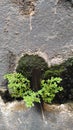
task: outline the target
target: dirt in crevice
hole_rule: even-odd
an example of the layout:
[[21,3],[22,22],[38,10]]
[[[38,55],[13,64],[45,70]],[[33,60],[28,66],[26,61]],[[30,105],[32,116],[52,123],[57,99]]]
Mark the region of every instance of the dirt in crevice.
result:
[[23,15],[33,15],[35,11],[35,4],[36,0],[11,0],[11,1],[19,6],[19,12]]
[[9,89],[3,89],[5,88],[1,89],[0,87],[0,96],[2,99],[4,103],[12,102],[17,101],[19,101],[17,102],[24,100],[20,97],[21,98],[16,98],[12,97],[8,90]]
[[12,96],[10,95],[8,90],[5,89],[1,90],[0,88],[0,95],[4,102],[5,103],[14,101],[14,98],[10,97]]

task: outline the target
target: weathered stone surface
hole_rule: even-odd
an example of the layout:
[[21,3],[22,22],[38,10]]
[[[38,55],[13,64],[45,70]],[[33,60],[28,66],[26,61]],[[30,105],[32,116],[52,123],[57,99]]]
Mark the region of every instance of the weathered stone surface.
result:
[[[24,109],[23,102],[15,102],[17,101],[10,103],[6,103],[5,105],[0,97],[0,130],[45,130],[43,129],[48,130],[72,130],[73,128],[73,105],[72,103],[61,105],[55,106],[57,105],[50,106],[49,104],[48,110],[49,108],[49,112],[46,112],[46,110],[43,117],[42,114],[39,108],[38,109],[37,111],[36,107],[34,107],[31,109]],[[14,107],[17,106],[17,108]],[[21,108],[20,106],[21,104]],[[47,107],[46,108],[47,110]]]
[[[73,8],[71,8],[71,4],[69,2],[63,3],[65,2],[59,3],[57,6],[57,1],[55,0],[39,0],[35,2],[35,13],[31,13],[30,18],[28,14],[28,16],[22,15],[22,5],[20,4],[16,4],[10,0],[0,0],[0,87],[3,87],[4,83],[3,76],[5,73],[12,72],[14,71],[16,63],[20,56],[24,53],[35,53],[40,55],[45,58],[45,59],[48,63],[55,63],[59,62],[59,63],[71,56],[73,56]],[[57,112],[45,113],[45,115],[47,122],[43,121],[42,118],[41,113],[36,110],[38,109],[33,108],[26,111],[22,110],[23,111],[10,111],[10,109],[5,109],[5,105],[8,105],[3,103],[2,99],[0,99],[0,130],[72,130],[73,128],[73,111],[62,111],[58,113]]]
[[[12,72],[14,69],[15,63],[16,65],[15,60],[10,58],[11,53],[16,58],[18,58],[22,53],[26,53],[30,52],[35,53],[35,52],[42,56],[46,59],[48,63],[51,61],[51,63],[59,61],[59,63],[63,61],[62,60],[69,57],[73,55],[73,8],[71,8],[71,4],[68,2],[62,2],[58,4],[56,0],[39,0],[34,2],[35,7],[35,11],[34,15],[30,16],[21,15],[22,13],[21,8],[21,4],[17,4],[12,1],[8,0],[0,0],[0,86],[4,85],[3,84],[3,75],[8,72]],[[12,67],[11,65],[12,63]]]

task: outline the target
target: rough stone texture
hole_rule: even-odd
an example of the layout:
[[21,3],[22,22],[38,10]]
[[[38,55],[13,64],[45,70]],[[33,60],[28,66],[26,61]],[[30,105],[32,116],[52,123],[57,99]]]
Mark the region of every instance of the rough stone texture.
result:
[[[15,69],[16,62],[23,53],[35,53],[40,55],[45,58],[45,59],[48,63],[59,63],[71,56],[73,56],[73,8],[71,8],[71,4],[68,2],[62,2],[57,5],[57,1],[55,0],[37,0],[35,3],[35,13],[34,15],[29,17],[29,16],[22,15],[21,5],[16,4],[10,0],[0,0],[0,87],[3,87],[4,83],[3,79],[3,75],[6,73],[11,72]],[[45,113],[45,114],[47,122],[46,124],[42,119],[41,112],[37,111],[34,106],[34,108],[27,110],[29,111],[19,111],[11,112],[10,109],[2,109],[6,107],[0,98],[0,130],[73,130],[73,108],[72,111],[68,112],[61,111],[60,113],[51,112],[49,113]]]
[[[4,85],[3,82],[3,76],[5,73],[12,72],[16,63],[15,62],[15,58],[18,58],[22,53],[26,53],[30,52],[35,53],[35,52],[43,57],[47,60],[48,64],[51,63],[59,63],[63,61],[63,59],[67,59],[69,57],[73,55],[73,8],[71,8],[71,4],[68,2],[62,2],[57,4],[57,1],[55,0],[37,0],[35,3],[35,12],[33,16],[29,17],[29,14],[28,16],[22,15],[21,6],[21,4],[15,4],[13,1],[15,0],[0,0],[0,86]],[[13,55],[13,58],[10,58],[11,54]]]
[[[30,108],[32,109],[26,109],[28,110],[23,109],[23,105],[22,107],[21,105],[20,110],[17,108],[19,107],[15,108],[15,105],[20,106],[21,103],[16,102],[4,104],[1,98],[0,99],[0,130],[50,130],[48,129],[53,130],[73,130],[73,104],[71,103],[63,105],[55,106],[56,105],[52,106],[49,106],[50,112],[46,112],[45,110],[44,117],[42,114],[40,110],[42,109],[38,109],[41,107],[39,107],[37,110],[36,107]],[[22,109],[21,111],[21,106],[22,108]]]

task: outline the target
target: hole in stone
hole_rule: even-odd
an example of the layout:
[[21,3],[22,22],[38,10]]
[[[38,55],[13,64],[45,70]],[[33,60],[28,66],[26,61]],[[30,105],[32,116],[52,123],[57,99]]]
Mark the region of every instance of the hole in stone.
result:
[[12,97],[11,94],[10,94],[8,89],[0,89],[0,95],[4,102],[4,103],[11,102],[16,100],[21,101],[23,99],[21,97],[17,98]]
[[[33,87],[34,85],[36,89],[36,86],[40,86],[40,82],[39,84],[40,79],[42,79],[45,72],[48,68],[48,65],[43,58],[37,55],[29,55],[27,54],[22,57],[20,59],[18,63],[18,65],[16,69],[17,72],[22,74],[23,76],[27,77],[27,80],[28,78],[31,82],[31,86],[33,90],[34,88]],[[39,90],[39,87],[38,88]]]
[[12,95],[10,95],[8,90],[1,90],[0,88],[0,95],[2,98],[5,104],[7,102],[11,102],[15,99],[10,96]]
[[[43,58],[38,56],[39,55],[30,55],[26,54],[22,57],[21,57],[18,63],[18,65],[16,69],[17,72],[20,73],[25,77],[30,80],[31,85],[30,85],[32,90],[37,91],[39,88],[40,90],[40,79],[44,77],[43,76],[45,72],[48,68],[48,65]],[[0,94],[5,103],[8,102],[14,101],[15,99],[13,98],[11,96],[8,89],[7,89],[3,92],[4,91],[0,91]],[[6,88],[9,88],[7,87],[8,83],[7,80],[5,80]],[[16,98],[16,100],[20,100],[19,101],[23,99],[20,97],[18,98]],[[10,63],[12,63],[11,61]],[[38,85],[38,89],[37,87]]]
[[[16,70],[17,72],[22,74],[24,76],[31,81],[31,90],[32,88],[35,92],[37,90],[33,87],[34,85],[36,89],[36,85],[37,86],[39,86],[37,89],[40,89],[40,82],[39,82],[40,80],[38,79],[50,79],[52,77],[61,77],[62,79],[62,81],[60,85],[61,86],[65,89],[63,91],[58,93],[57,95],[56,93],[55,100],[54,98],[53,103],[65,103],[71,101],[73,101],[73,58],[70,58],[59,65],[54,65],[50,67],[48,67],[48,65],[43,58],[42,58],[37,55],[32,55],[24,54],[26,55],[22,56],[18,62],[18,64]],[[14,100],[10,95],[7,89],[5,92],[0,91],[0,94],[5,102],[9,101],[13,101]],[[19,98],[16,100],[20,100],[23,98]]]

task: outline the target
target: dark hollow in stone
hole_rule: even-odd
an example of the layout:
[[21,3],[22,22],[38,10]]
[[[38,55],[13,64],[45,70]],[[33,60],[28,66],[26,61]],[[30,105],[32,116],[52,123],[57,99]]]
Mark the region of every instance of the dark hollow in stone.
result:
[[54,102],[63,103],[67,102],[68,101],[73,101],[73,58],[70,58],[63,63],[59,65],[56,65],[52,66],[45,72],[44,77],[45,79],[49,79],[53,76],[54,77],[61,77],[62,79],[62,81],[60,85],[61,86],[65,89],[61,92],[57,93],[55,98],[54,101]]
[[38,91],[40,88],[40,80],[41,74],[40,69],[34,69],[32,70],[32,74],[31,85],[33,86],[31,86],[33,90],[34,91]]
[[26,54],[22,57],[21,57],[18,63],[18,65],[16,69],[17,72],[20,73],[26,77],[27,77],[30,81],[32,77],[32,73],[33,69],[40,69],[41,73],[41,79],[43,76],[44,72],[48,69],[48,65],[43,58],[37,55],[30,55]]
[[[38,84],[39,87],[39,83],[39,78],[43,78],[43,76],[45,72],[48,68],[48,65],[43,58],[42,58],[37,55],[30,55],[26,54],[22,57],[21,58],[18,63],[18,65],[16,69],[17,72],[20,73],[26,77],[27,77],[27,80],[28,78],[31,82],[31,86],[33,86],[33,82],[32,84],[33,80],[32,82],[33,78],[35,81],[35,85],[36,87],[36,84]],[[36,72],[36,70],[38,71],[40,72]],[[33,77],[34,74],[34,78]],[[37,74],[37,78],[36,76]],[[37,83],[36,82],[38,82],[38,83]]]
[[12,95],[10,95],[8,90],[5,90],[4,92],[0,90],[0,95],[4,102],[4,103],[11,102],[15,99],[10,96]]
[[[43,58],[42,58],[37,55],[30,55],[26,54],[22,57],[21,57],[18,63],[18,65],[16,69],[17,72],[20,73],[26,77],[31,81],[31,89],[34,91],[38,91],[40,88],[40,81],[41,79],[45,79],[46,80],[51,78],[52,77],[61,77],[62,79],[62,83],[61,81],[60,86],[61,86],[65,89],[61,92],[57,93],[54,100],[53,101],[53,102],[58,103],[64,103],[69,101],[73,101],[73,58],[70,58],[62,63],[63,64],[57,65],[53,65],[55,66],[48,67],[48,65]],[[8,100],[10,100],[10,96],[7,95],[7,91],[6,94],[1,93],[2,97],[4,98],[8,98]]]
[[20,101],[24,98],[18,97],[20,98],[15,98],[10,95],[12,94],[10,94],[8,89],[4,90],[5,91],[1,90],[0,91],[0,95],[4,102],[4,103],[11,102],[16,100]]

